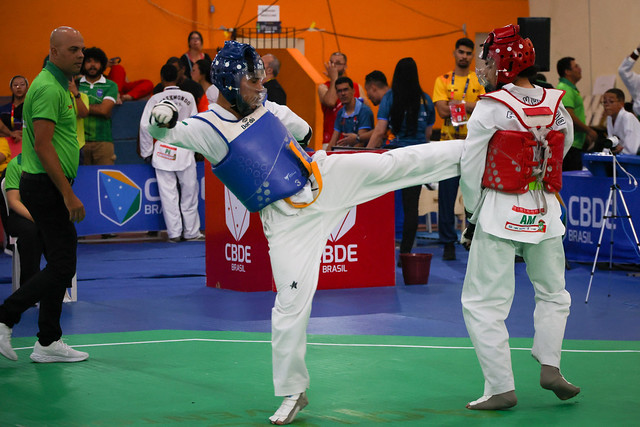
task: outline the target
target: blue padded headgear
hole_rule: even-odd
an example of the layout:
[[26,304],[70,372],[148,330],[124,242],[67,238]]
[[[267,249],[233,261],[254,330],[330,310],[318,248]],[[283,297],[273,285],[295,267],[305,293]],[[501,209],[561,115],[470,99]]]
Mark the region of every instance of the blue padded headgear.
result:
[[219,89],[220,93],[231,105],[234,109],[244,116],[252,112],[254,108],[251,108],[242,98],[240,94],[240,83],[242,78],[264,77],[264,65],[256,51],[251,45],[234,41],[225,41],[224,47],[218,52],[211,65],[211,79],[214,85]]

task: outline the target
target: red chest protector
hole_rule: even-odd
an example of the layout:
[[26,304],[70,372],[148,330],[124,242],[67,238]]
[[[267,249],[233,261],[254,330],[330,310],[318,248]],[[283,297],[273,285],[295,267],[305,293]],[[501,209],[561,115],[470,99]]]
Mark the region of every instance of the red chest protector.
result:
[[564,133],[555,130],[551,130],[559,104],[565,92],[554,89],[543,89],[543,99],[536,105],[526,105],[504,89],[481,96],[493,99],[507,106],[520,122],[529,131],[514,131],[502,130],[495,133],[489,143],[482,183],[484,187],[507,193],[523,194],[530,190],[530,183],[538,181],[543,184],[544,189],[549,192],[559,192],[562,186],[562,164],[564,144]]

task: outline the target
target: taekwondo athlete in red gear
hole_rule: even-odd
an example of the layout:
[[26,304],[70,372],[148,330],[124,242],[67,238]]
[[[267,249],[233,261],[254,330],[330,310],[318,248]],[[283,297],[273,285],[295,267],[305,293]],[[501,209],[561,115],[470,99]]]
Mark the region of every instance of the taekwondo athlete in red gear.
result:
[[378,197],[393,190],[448,178],[459,174],[459,160],[462,150],[462,141],[437,142],[393,150],[383,154],[373,153],[330,155],[318,150],[311,158],[298,146],[298,141],[307,141],[311,135],[310,126],[287,107],[264,100],[264,65],[252,46],[228,40],[212,62],[212,79],[221,94],[211,110],[177,123],[177,115],[168,104],[159,104],[152,110],[150,132],[157,139],[202,153],[213,164],[213,171],[250,211],[259,211],[268,245],[277,294],[272,313],[272,353],[275,396],[284,396],[282,404],[269,421],[274,424],[289,424],[308,403],[306,392],[310,381],[305,361],[306,347],[306,333],[313,297],[316,290],[322,253],[331,232],[352,207]]
[[[487,92],[478,102],[468,124],[468,131],[461,160],[461,189],[466,209],[470,217],[470,227],[463,233],[462,242],[470,251],[462,295],[463,315],[484,375],[485,383],[483,396],[467,405],[469,409],[505,409],[516,405],[517,401],[505,320],[509,313],[515,290],[514,257],[521,254],[527,265],[527,273],[534,287],[535,296],[533,357],[541,364],[540,386],[553,391],[562,401],[574,397],[581,389],[566,381],[559,371],[562,343],[571,300],[564,281],[565,261],[562,239],[564,231],[559,203],[554,193],[561,189],[562,158],[568,151],[573,140],[573,129],[570,117],[560,101],[565,92],[531,85],[528,78],[534,72],[535,53],[531,41],[520,36],[518,26],[510,25],[491,32],[484,44],[478,63],[477,73]],[[496,91],[497,84],[504,85]]]

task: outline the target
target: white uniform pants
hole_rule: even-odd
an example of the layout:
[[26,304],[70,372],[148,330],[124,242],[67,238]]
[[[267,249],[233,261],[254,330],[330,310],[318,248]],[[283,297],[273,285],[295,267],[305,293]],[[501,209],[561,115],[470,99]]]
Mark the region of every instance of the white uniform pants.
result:
[[462,141],[447,141],[424,144],[393,150],[383,154],[367,153],[326,155],[322,150],[313,157],[319,166],[323,183],[322,191],[316,202],[292,215],[287,215],[271,204],[260,212],[264,231],[269,243],[271,263],[277,289],[276,301],[272,311],[272,340],[273,374],[275,395],[283,396],[304,392],[309,386],[309,375],[305,364],[306,342],[306,330],[310,314],[313,296],[316,290],[322,253],[331,232],[353,206],[366,202],[396,189],[443,180],[459,174],[459,161],[462,150]]
[[[199,187],[198,183],[195,163],[181,171],[166,171],[158,169],[155,170],[164,218],[169,238],[177,238],[182,236],[187,239],[197,237],[200,231],[200,221],[198,211],[198,192]],[[179,194],[177,186],[178,182],[180,183],[180,192]]]
[[504,323],[509,313],[514,296],[515,286],[514,260],[516,252],[523,256],[527,266],[526,270],[535,290],[535,296],[533,357],[542,364],[560,367],[561,350],[571,299],[565,288],[564,272],[566,266],[561,236],[544,240],[537,244],[523,243],[504,239],[485,233],[478,224],[472,243],[462,293],[462,302],[464,319],[484,375],[485,381],[484,395],[495,395],[516,389],[512,370],[508,331]]

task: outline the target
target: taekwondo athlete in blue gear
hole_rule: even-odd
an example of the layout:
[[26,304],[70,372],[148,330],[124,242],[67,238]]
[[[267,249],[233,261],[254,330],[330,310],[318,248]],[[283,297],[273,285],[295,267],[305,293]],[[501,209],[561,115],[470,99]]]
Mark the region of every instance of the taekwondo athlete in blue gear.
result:
[[[210,110],[178,123],[173,127],[167,126],[175,114],[170,105],[159,104],[152,110],[150,132],[156,139],[201,153],[212,163],[214,173],[222,171],[219,176],[236,196],[244,197],[245,206],[258,210],[269,245],[269,254],[277,293],[272,313],[272,344],[274,394],[285,398],[270,420],[274,424],[289,424],[308,402],[306,393],[310,380],[305,361],[307,328],[314,294],[317,287],[321,257],[330,233],[353,207],[397,189],[449,178],[460,174],[459,163],[462,152],[462,141],[433,142],[379,153],[342,154],[329,156],[323,151],[317,151],[309,160],[294,141],[308,140],[311,136],[309,125],[285,106],[264,100],[264,89],[262,85],[263,64],[252,46],[228,40],[212,62],[212,79],[221,95]],[[253,171],[264,173],[255,180],[246,178],[247,170],[225,168],[225,162],[249,165]],[[260,208],[257,195],[262,195],[265,206]],[[271,188],[281,188],[276,193],[271,192]]]

